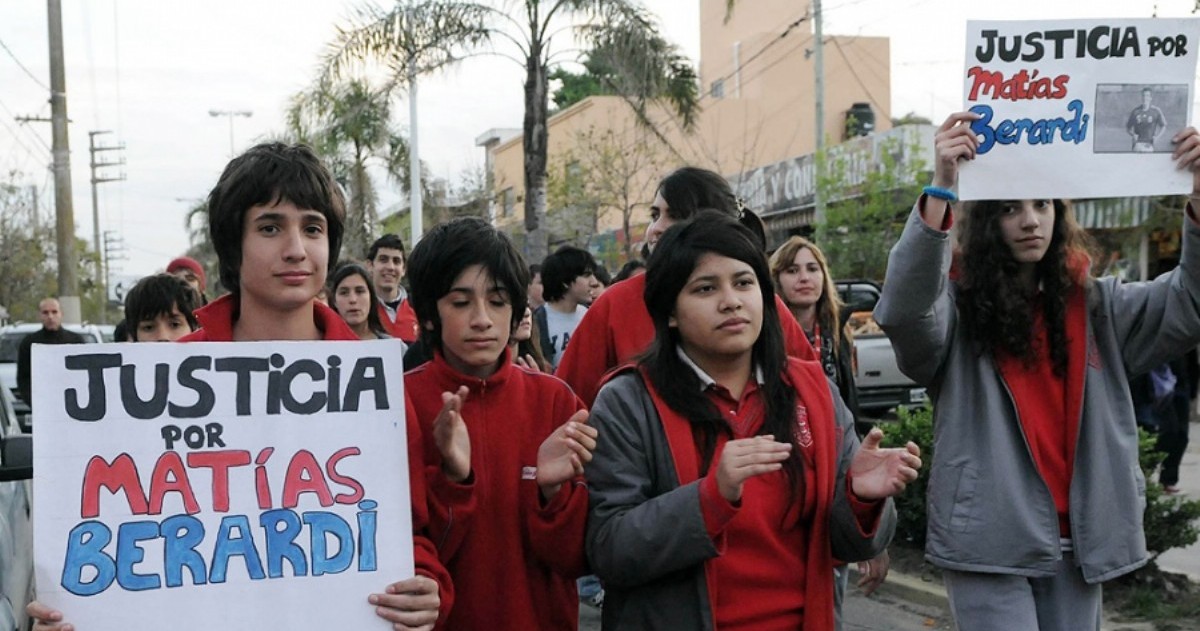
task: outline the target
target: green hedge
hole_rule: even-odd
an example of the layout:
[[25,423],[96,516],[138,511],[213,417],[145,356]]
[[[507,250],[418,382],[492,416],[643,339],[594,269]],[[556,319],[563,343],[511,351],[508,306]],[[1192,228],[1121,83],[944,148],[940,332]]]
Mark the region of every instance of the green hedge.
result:
[[[1166,495],[1154,474],[1165,456],[1154,449],[1155,436],[1140,430],[1139,461],[1147,480],[1147,507],[1143,518],[1148,548],[1153,558],[1170,549],[1189,546],[1200,538],[1197,522],[1200,517],[1200,501]],[[911,441],[920,446],[922,459],[925,464],[920,477],[906,488],[905,492],[895,498],[898,514],[896,540],[923,548],[926,538],[926,492],[929,476],[929,466],[933,460],[933,427],[931,410],[927,407],[910,410],[899,409],[897,422],[881,424],[885,433],[884,446],[899,447]]]

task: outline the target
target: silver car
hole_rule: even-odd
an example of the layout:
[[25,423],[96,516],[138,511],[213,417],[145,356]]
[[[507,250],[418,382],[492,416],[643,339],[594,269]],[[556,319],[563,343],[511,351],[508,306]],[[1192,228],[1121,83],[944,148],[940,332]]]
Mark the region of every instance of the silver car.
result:
[[33,549],[31,516],[32,500],[30,481],[32,477],[32,443],[30,435],[21,433],[13,406],[13,399],[9,390],[3,388],[0,392],[0,631],[29,630],[30,622],[23,610],[33,595]]

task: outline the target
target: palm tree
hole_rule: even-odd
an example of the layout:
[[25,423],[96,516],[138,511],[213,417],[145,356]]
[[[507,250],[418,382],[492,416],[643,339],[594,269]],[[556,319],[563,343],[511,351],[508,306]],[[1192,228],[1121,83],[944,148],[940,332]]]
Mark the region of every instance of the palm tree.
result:
[[[488,37],[483,18],[488,9],[474,4],[436,0],[398,0],[389,11],[368,3],[358,8],[351,28],[338,28],[338,35],[327,53],[323,81],[346,77],[353,67],[369,60],[378,60],[385,64],[393,75],[387,93],[403,82],[407,89],[410,107],[409,144],[412,156],[409,181],[421,181],[418,134],[417,105],[417,77],[438,69],[456,60],[460,51],[479,44]],[[409,187],[411,199],[412,239],[417,241],[421,237],[423,212],[422,187]]]
[[348,204],[343,249],[349,256],[364,256],[373,237],[378,220],[378,199],[370,168],[373,163],[384,168],[390,177],[407,189],[411,188],[409,151],[407,141],[391,122],[390,100],[386,89],[375,89],[365,81],[356,79],[332,84],[321,82],[293,97],[287,116],[288,133],[293,140],[310,144],[329,164],[336,178],[348,191]]
[[[621,51],[604,59],[613,72],[604,78],[607,86],[632,106],[640,122],[653,129],[653,124],[646,114],[647,102],[663,98],[671,105],[682,121],[684,129],[692,129],[699,109],[695,71],[683,55],[661,35],[653,17],[634,0],[521,0],[523,19],[511,16],[509,11],[491,10],[494,20],[493,35],[501,37],[518,50],[520,56],[513,59],[525,67],[524,161],[526,253],[529,260],[542,260],[548,251],[548,235],[544,225],[547,203],[547,154],[549,98],[548,81],[550,68],[556,61],[551,41],[562,29],[553,28],[562,19],[572,20],[579,35],[591,45],[592,51]],[[565,51],[579,60],[578,51]]]
[[[495,53],[510,58],[525,69],[524,155],[526,255],[531,260],[541,260],[548,251],[548,235],[544,227],[547,202],[547,151],[549,103],[548,77],[552,66],[561,61],[577,61],[581,53],[567,46],[557,53],[551,51],[554,38],[573,28],[594,49],[622,52],[605,60],[614,69],[605,84],[628,101],[642,123],[654,129],[645,109],[651,100],[664,99],[671,104],[687,130],[693,126],[699,107],[695,72],[685,57],[661,35],[653,17],[634,0],[505,0],[500,8],[458,0],[400,1],[392,11],[364,11],[365,15],[377,17],[376,21],[342,32],[329,57],[331,68],[337,69],[349,61],[383,60],[393,72],[396,81],[419,74],[440,67],[456,58],[453,52],[471,50],[486,39],[500,43]],[[456,19],[417,19],[425,11],[429,15],[450,15]]]

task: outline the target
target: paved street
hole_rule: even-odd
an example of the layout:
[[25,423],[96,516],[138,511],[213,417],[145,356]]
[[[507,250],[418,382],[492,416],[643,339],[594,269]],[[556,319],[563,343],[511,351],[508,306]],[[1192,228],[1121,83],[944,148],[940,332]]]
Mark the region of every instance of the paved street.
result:
[[[946,611],[936,598],[921,597],[915,601],[913,592],[890,589],[891,578],[874,597],[867,598],[851,586],[847,598],[843,631],[915,631],[950,630],[954,628]],[[1180,470],[1180,486],[1184,494],[1193,499],[1200,499],[1200,423],[1192,423],[1190,430],[1191,441]],[[1194,580],[1200,581],[1200,542],[1188,548],[1172,550],[1159,557],[1158,564],[1165,570],[1190,574]],[[582,605],[580,631],[598,631],[600,627],[598,610]],[[1146,631],[1154,627],[1147,623],[1115,623],[1106,619],[1103,627],[1108,631]]]
[[[953,629],[947,613],[936,606],[919,604],[907,601],[884,590],[869,599],[852,587],[845,603],[845,616],[843,631],[930,631]],[[598,631],[600,627],[598,610],[585,606],[581,606],[580,631]]]

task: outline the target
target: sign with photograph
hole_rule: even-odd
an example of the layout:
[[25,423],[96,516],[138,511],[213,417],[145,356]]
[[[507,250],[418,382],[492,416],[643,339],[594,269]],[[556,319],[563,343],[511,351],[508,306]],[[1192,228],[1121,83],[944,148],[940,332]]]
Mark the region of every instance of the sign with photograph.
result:
[[232,628],[353,629],[390,628],[367,602],[368,595],[414,574],[401,343],[393,340],[374,342],[320,342],[58,345],[33,348],[34,475],[34,556],[39,600],[57,609],[78,628],[195,630]]
[[1171,158],[1173,137],[1190,124],[1197,53],[1200,48],[1200,19],[1117,19],[1111,20],[968,21],[964,91],[965,109],[981,116],[971,125],[981,141],[976,159],[963,165],[959,179],[959,198],[966,199],[1123,197],[1190,193],[1193,184],[1190,172],[1178,170]]

